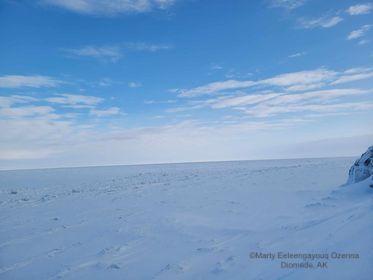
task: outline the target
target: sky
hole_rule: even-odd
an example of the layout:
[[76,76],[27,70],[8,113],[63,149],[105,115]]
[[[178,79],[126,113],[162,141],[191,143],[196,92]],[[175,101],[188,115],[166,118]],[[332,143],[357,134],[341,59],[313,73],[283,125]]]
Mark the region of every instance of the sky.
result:
[[181,162],[316,157],[357,156],[373,143],[373,1],[329,0],[237,0],[233,1],[209,0],[2,0],[0,7],[0,169]]

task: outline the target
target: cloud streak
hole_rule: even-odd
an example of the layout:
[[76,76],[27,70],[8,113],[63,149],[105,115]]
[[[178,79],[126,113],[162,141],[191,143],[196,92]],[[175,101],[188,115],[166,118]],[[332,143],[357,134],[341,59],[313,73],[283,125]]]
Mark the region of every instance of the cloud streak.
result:
[[325,16],[321,17],[312,19],[299,19],[298,23],[300,28],[308,29],[321,28],[330,28],[335,26],[342,21],[343,21],[343,18],[339,16],[334,16],[330,17]]
[[365,3],[367,4],[362,4],[354,5],[349,7],[346,12],[351,15],[353,16],[360,15],[369,14],[373,9],[373,4],[369,3]]
[[29,87],[33,88],[52,87],[56,87],[62,83],[63,82],[52,77],[39,75],[33,75],[29,76],[21,75],[6,75],[4,76],[0,76],[0,88],[16,88]]
[[258,117],[267,117],[272,116],[289,113],[296,113],[300,112],[307,113],[319,113],[340,112],[342,111],[349,112],[367,110],[373,109],[373,102],[349,102],[351,103],[328,104],[300,104],[302,105],[294,104],[286,106],[270,106],[263,104],[257,106],[253,108],[245,109],[245,113]]
[[65,9],[76,13],[88,15],[103,16],[114,16],[122,14],[141,13],[150,12],[156,10],[163,10],[168,8],[172,6],[177,0],[99,0],[101,1],[93,0],[40,0],[43,4]]
[[127,52],[154,52],[171,49],[172,47],[171,45],[161,44],[135,43],[123,43],[121,44],[110,45],[102,46],[97,46],[91,45],[78,48],[62,49],[67,55],[74,57],[82,57],[98,59],[103,61],[116,63],[116,62],[123,58],[124,54]]
[[114,62],[118,61],[123,56],[120,48],[116,46],[103,46],[99,47],[95,46],[87,46],[77,49],[65,49],[64,51],[68,54],[72,55],[73,56],[84,57],[88,57],[105,60],[109,61]]
[[105,117],[112,116],[120,114],[120,108],[116,107],[111,107],[107,109],[92,109],[90,110],[90,114],[97,117]]
[[67,94],[59,94],[55,96],[44,99],[49,103],[53,103],[62,105],[66,107],[74,108],[78,109],[85,108],[92,108],[94,107],[103,101],[103,99],[98,97],[92,96],[83,95]]
[[292,92],[309,90],[323,87],[333,85],[346,83],[370,78],[373,74],[373,70],[370,68],[352,68],[342,72],[333,71],[326,68],[317,68],[319,69],[286,73],[277,75],[269,78],[255,81],[251,80],[235,80],[217,81],[193,88],[187,89],[175,89],[172,91],[177,93],[179,97],[186,98],[193,98],[206,95],[211,95],[231,93],[232,91],[257,87],[273,87]]
[[299,57],[304,56],[308,53],[306,52],[297,52],[299,53],[295,53],[288,56],[290,58],[295,58]]
[[353,40],[358,39],[365,36],[367,32],[371,29],[372,25],[363,25],[362,27],[358,29],[351,32],[350,33],[347,38],[349,40]]
[[302,6],[308,1],[306,0],[272,0],[271,5],[273,7],[279,8],[283,8],[289,10],[293,10]]
[[[206,100],[194,101],[189,102],[189,106],[174,108],[168,111],[172,113],[177,112],[199,109],[208,107],[212,109],[224,109],[229,108],[234,109],[260,117],[268,117],[268,116],[284,112],[297,112],[301,110],[295,109],[305,105],[307,109],[317,108],[307,105],[323,106],[332,102],[336,101],[339,103],[343,103],[339,98],[348,97],[355,97],[366,94],[371,94],[373,90],[353,89],[330,89],[326,90],[311,91],[299,93],[278,93],[274,92],[254,93],[242,93],[238,96],[224,96],[215,98],[211,98]],[[286,111],[287,107],[293,107]]]

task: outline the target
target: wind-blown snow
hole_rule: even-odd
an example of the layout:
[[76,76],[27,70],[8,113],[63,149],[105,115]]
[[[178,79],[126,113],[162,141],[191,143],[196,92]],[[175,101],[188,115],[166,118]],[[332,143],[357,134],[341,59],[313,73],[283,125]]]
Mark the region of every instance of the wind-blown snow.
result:
[[[373,228],[372,209],[373,188],[368,187],[372,182],[371,177],[357,184],[341,186],[347,179],[347,173],[354,160],[349,158],[335,159],[317,159],[231,162],[105,167],[12,171],[0,171],[0,279],[358,279],[371,279],[373,272]],[[249,257],[251,252],[276,253],[280,251],[294,253],[338,253],[359,254],[359,259],[328,259],[328,268],[302,269],[280,268],[281,260],[255,259]]]

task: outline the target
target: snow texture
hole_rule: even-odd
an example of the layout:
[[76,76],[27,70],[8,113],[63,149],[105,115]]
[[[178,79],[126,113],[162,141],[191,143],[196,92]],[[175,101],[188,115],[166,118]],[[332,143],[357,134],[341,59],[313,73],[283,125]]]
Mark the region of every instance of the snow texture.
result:
[[373,175],[373,146],[372,146],[368,148],[368,149],[365,153],[361,155],[360,159],[357,159],[352,167],[350,168],[348,182],[349,184],[359,182]]
[[[346,180],[348,168],[354,160],[350,158],[333,159],[313,159],[227,162],[157,165],[99,167],[9,171],[0,171],[0,279],[157,279],[350,279],[369,280],[373,274],[373,221],[372,216],[373,188],[368,187],[372,182],[371,177],[354,184],[341,186]],[[252,252],[275,253],[280,251],[295,253],[336,253],[359,254],[359,259],[328,259],[328,269],[297,269],[281,268],[281,260],[255,259],[249,257]]]

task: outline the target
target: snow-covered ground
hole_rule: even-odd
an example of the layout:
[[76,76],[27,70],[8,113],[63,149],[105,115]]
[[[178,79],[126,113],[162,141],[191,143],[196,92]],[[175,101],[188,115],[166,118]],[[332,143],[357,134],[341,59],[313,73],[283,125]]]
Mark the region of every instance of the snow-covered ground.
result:
[[[373,188],[369,188],[371,178],[357,184],[340,187],[347,179],[348,169],[355,160],[350,158],[316,159],[232,162],[77,168],[13,171],[0,171],[0,279],[227,279],[373,279]],[[277,252],[304,254],[328,254],[329,259],[305,260],[315,264],[314,268],[281,268],[281,259],[258,258]],[[337,259],[334,253],[350,254],[349,258]],[[327,268],[316,267],[319,261],[327,261]],[[299,258],[286,261],[293,263],[304,262]]]

